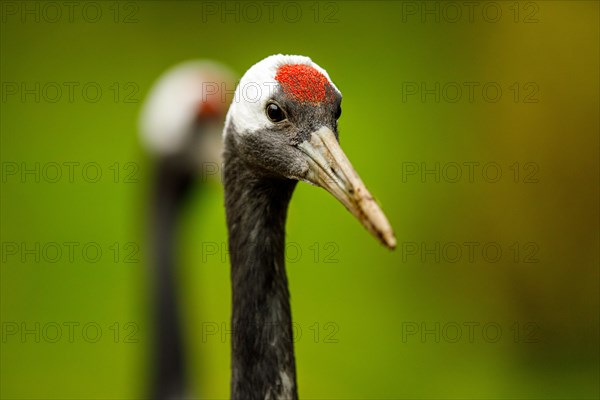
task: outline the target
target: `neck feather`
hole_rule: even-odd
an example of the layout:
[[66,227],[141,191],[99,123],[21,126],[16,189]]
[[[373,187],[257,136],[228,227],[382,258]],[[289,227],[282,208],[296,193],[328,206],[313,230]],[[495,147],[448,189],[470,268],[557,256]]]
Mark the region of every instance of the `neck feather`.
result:
[[290,304],[285,264],[285,225],[288,206],[296,182],[267,175],[253,169],[238,156],[233,135],[227,135],[224,174],[225,197],[231,266],[232,292],[232,370],[231,399],[297,399],[297,393]]

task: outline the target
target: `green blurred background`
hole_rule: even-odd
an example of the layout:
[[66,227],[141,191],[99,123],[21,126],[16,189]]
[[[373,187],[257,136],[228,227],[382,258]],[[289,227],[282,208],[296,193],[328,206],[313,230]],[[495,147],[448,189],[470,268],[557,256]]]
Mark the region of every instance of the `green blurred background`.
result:
[[[145,216],[152,166],[138,140],[137,121],[142,101],[156,78],[168,67],[187,59],[210,58],[226,63],[241,75],[252,64],[272,53],[304,54],[326,69],[345,96],[340,124],[342,146],[372,192],[378,197],[395,230],[400,245],[393,253],[382,248],[327,192],[301,183],[291,204],[288,226],[288,270],[295,324],[299,395],[303,398],[451,398],[494,399],[599,398],[599,377],[599,7],[596,1],[480,2],[473,9],[463,3],[415,2],[274,2],[273,15],[265,3],[177,2],[80,2],[71,15],[64,3],[3,2],[1,33],[1,148],[2,172],[1,211],[1,397],[8,399],[142,399],[149,369],[148,248],[145,242]],[[227,398],[229,391],[229,337],[230,295],[222,189],[214,182],[194,197],[185,216],[181,244],[185,329],[194,397]],[[62,166],[62,177],[53,183],[55,162]],[[77,242],[72,261],[64,243]],[[98,166],[103,174],[96,182],[87,182]],[[62,97],[53,103],[55,85],[62,87]],[[72,183],[64,163],[75,163]],[[40,172],[21,175],[23,168],[35,169],[38,162]],[[58,243],[64,253],[57,257],[52,243]],[[73,98],[69,99],[68,82],[74,82]],[[93,262],[97,246],[103,251],[97,262]],[[103,91],[95,103],[95,86]]]

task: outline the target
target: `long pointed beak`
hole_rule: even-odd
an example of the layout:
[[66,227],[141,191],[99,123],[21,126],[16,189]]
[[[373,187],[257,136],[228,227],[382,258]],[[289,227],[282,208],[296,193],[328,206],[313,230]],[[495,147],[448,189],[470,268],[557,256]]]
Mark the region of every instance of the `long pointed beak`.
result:
[[386,217],[352,166],[350,162],[342,150],[333,132],[328,127],[322,127],[311,134],[311,139],[301,143],[298,147],[307,157],[309,165],[309,170],[305,179],[310,182],[325,189],[335,197],[376,237],[386,246],[391,249],[395,248],[396,240],[392,229]]

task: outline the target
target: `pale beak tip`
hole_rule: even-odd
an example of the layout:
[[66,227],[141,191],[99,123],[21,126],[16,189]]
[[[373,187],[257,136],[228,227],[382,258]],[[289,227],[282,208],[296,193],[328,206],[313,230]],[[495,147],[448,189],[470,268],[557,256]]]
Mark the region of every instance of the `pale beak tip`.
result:
[[395,250],[397,243],[396,239],[393,233],[390,233],[384,237],[384,245],[389,248],[387,249],[394,250]]

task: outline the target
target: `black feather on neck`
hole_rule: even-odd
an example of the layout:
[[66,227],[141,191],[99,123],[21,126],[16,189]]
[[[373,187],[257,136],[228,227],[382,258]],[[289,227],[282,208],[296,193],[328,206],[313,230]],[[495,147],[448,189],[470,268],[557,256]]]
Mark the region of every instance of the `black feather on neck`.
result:
[[226,134],[224,174],[225,200],[231,264],[232,294],[232,370],[231,399],[297,399],[295,362],[288,286],[285,265],[285,225],[288,206],[297,181],[273,176],[257,169],[243,160],[238,151],[238,144],[232,134]]

